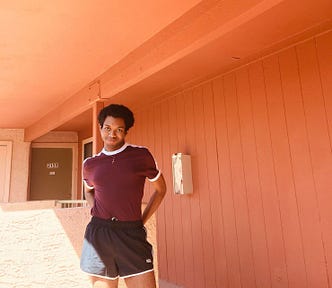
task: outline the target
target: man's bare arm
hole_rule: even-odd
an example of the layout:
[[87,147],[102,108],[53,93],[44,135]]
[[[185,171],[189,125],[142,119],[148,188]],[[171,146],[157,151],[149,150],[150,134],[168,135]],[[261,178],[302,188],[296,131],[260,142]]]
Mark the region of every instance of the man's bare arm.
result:
[[145,224],[147,221],[153,214],[157,209],[161,203],[166,193],[166,184],[163,175],[161,174],[159,178],[156,181],[152,182],[152,183],[154,187],[155,191],[151,197],[142,215],[143,224]]
[[92,209],[94,205],[94,198],[95,200],[94,194],[94,190],[95,189],[87,187],[84,183],[84,191],[85,199],[87,200],[88,204]]

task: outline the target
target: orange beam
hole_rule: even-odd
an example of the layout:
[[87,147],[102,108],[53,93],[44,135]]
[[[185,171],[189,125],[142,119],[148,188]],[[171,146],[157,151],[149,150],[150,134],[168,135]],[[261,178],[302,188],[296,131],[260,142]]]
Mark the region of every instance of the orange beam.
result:
[[76,94],[68,99],[63,103],[51,112],[47,114],[43,117],[37,122],[25,129],[24,140],[29,142],[45,134],[63,124],[87,110],[90,109],[93,104],[100,99],[100,82],[95,82],[90,85],[84,88]]
[[104,108],[104,103],[102,102],[95,102],[93,106],[93,149],[93,155],[98,154],[96,153],[100,152],[103,147],[103,142],[101,138],[99,130],[100,130],[100,127],[97,118],[100,111],[100,110]]
[[101,82],[101,94],[103,99],[108,99],[156,73],[216,40],[279,4],[286,0],[269,0],[223,1],[212,1],[203,1],[199,4],[145,43],[135,50],[121,61],[103,74],[99,79]]
[[98,87],[92,89],[86,88],[74,95],[53,111],[46,115],[40,120],[26,129],[25,134],[25,141],[31,141],[48,132],[90,108],[95,101],[109,99],[118,94],[148,78],[214,41],[233,31],[247,22],[257,17],[268,10],[286,0],[264,0],[223,1],[209,0],[203,1],[164,29],[109,69],[97,79]]

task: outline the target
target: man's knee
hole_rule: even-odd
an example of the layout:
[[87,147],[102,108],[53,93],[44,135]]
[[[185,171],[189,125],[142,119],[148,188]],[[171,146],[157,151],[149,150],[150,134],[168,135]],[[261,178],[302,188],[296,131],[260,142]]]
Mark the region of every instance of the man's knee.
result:
[[99,277],[91,276],[92,287],[95,288],[117,288],[118,286],[118,279],[114,280],[101,278]]
[[154,272],[152,271],[150,272],[144,273],[139,275],[126,278],[125,279],[126,284],[128,288],[156,288],[156,284]]

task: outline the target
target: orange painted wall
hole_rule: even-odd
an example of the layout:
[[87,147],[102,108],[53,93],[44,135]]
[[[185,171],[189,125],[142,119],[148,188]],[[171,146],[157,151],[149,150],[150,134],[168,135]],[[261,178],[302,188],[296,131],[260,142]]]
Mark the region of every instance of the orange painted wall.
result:
[[[148,146],[156,157],[168,183],[168,194],[158,213],[157,223],[158,235],[159,271],[160,278],[182,287],[194,288],[227,287],[293,287],[330,287],[328,279],[332,279],[332,156],[332,31],[281,51],[191,89],[170,97],[136,114],[135,128],[130,131],[130,142]],[[192,157],[194,192],[191,196],[174,195],[171,186],[171,155],[176,152],[189,153]]]

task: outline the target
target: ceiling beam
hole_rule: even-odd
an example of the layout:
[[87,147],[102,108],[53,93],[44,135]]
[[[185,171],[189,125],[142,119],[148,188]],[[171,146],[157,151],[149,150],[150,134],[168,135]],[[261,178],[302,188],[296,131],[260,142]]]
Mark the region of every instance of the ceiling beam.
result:
[[30,142],[39,137],[47,133],[87,110],[92,108],[94,103],[100,100],[100,83],[97,81],[84,88],[73,96],[68,99],[63,103],[59,106],[44,116],[37,122],[30,126],[25,129],[24,138],[25,141]]
[[112,67],[98,78],[101,83],[101,97],[108,99],[145,79],[214,41],[218,39],[268,10],[286,0],[256,0],[238,1],[228,0],[226,1],[203,1],[148,41],[135,50],[121,61]]
[[[200,50],[217,42],[223,47],[233,40],[232,35],[235,34],[239,37],[248,37],[248,35],[236,34],[241,28],[249,26],[254,22],[259,26],[265,24],[267,12],[282,9],[287,10],[287,5],[294,6],[294,1],[288,0],[245,0],[241,1],[225,0],[221,1],[207,0],[200,3],[125,57],[119,62],[111,67],[94,81],[98,83],[98,89],[85,88],[70,98],[54,110],[26,129],[25,137],[26,141],[31,141],[57,127],[90,108],[95,101],[107,101],[138,84],[143,82],[150,77],[182,60]],[[265,27],[267,35],[256,35],[261,40],[254,42],[252,51],[257,51],[262,48],[261,42],[268,38],[271,27]],[[226,58],[230,59],[232,55],[223,55],[223,49],[219,49],[218,59]],[[318,0],[318,2],[329,5],[327,0]],[[285,37],[290,35],[282,34],[277,37]],[[201,61],[209,57],[203,55]],[[227,44],[222,40],[227,39]],[[307,4],[306,9],[311,8]],[[247,43],[249,47],[253,43]],[[294,18],[293,15],[287,15],[290,17]],[[330,7],[326,7],[327,12]],[[281,15],[277,13],[273,16]]]

